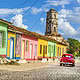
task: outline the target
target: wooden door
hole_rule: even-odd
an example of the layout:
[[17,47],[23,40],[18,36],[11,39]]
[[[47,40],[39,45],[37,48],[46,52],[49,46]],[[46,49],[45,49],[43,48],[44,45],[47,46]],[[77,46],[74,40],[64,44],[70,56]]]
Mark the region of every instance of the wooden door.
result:
[[34,58],[34,60],[37,55],[37,45],[35,45],[35,49]]
[[11,38],[10,41],[10,59],[13,59],[14,57],[14,38]]
[[25,40],[23,40],[22,43],[22,54],[21,59],[24,59],[25,49]]
[[30,44],[30,59],[32,59],[32,51],[33,53],[32,48],[32,44]]

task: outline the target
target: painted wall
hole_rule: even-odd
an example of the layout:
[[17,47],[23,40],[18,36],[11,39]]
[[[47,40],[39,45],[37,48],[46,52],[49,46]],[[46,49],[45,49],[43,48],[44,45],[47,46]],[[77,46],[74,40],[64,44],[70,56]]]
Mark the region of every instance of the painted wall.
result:
[[1,48],[0,49],[0,56],[2,56],[6,57],[7,49],[7,34],[8,36],[7,31],[7,27],[8,25],[4,23],[0,22],[0,32],[3,32],[3,36],[2,43],[3,47]]
[[15,53],[16,54],[15,57],[16,59],[20,59],[21,53],[21,34],[16,34],[16,42],[15,46],[16,44],[15,49],[16,50]]
[[[38,39],[38,58],[43,58],[44,57],[44,58],[48,58],[47,52],[48,53],[48,41],[45,40],[42,40],[42,39]],[[43,50],[44,46],[47,46],[47,51],[45,51]],[[42,49],[40,50],[40,45],[42,45]],[[44,51],[44,52],[43,51]],[[43,54],[44,53],[44,54]]]
[[62,54],[66,53],[66,50],[67,46],[59,44],[56,44],[56,49],[57,49],[56,53],[56,57],[58,57],[62,56]]
[[14,47],[13,58],[14,60],[15,58],[15,44],[16,38],[16,34],[11,32],[8,32],[8,40],[7,53],[7,58],[10,59],[10,52],[11,46],[10,48],[11,43],[10,41],[12,37],[13,39],[14,37],[14,45],[13,43]]
[[48,41],[48,57],[51,58],[55,57],[56,55],[56,43]]
[[[31,37],[27,35],[22,35],[21,44],[21,59],[32,60],[37,60],[37,53],[38,49],[37,51],[38,47],[38,39],[33,37]],[[36,45],[36,50],[35,48]],[[22,56],[23,56],[23,57],[22,58]]]

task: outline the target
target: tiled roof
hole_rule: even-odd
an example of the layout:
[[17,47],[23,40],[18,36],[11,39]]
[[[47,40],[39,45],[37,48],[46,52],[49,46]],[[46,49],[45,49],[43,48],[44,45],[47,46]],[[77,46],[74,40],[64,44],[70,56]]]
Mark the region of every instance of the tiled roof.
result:
[[0,19],[0,21],[4,22],[4,23],[8,24],[8,30],[11,31],[22,34],[30,35],[30,36],[42,39],[49,41],[55,42],[61,44],[62,44],[67,46],[68,44],[66,43],[68,42],[63,40],[63,42],[60,42],[48,36],[42,35],[38,33],[29,31],[25,29],[18,27],[17,27],[11,24],[13,23],[6,21],[2,19]]
[[35,37],[40,38],[46,40],[48,40],[56,42],[56,41],[44,35],[39,34],[35,32],[32,32],[22,28],[14,26],[15,25],[9,25],[8,28],[8,30],[12,30],[13,32],[22,33],[20,34],[25,34]]
[[18,27],[17,27],[13,25],[9,25],[8,28],[8,29],[13,31],[14,32],[23,34],[30,35],[30,36],[42,39],[49,41],[55,42],[60,44],[67,45],[64,41],[64,43],[62,42],[57,41],[54,39],[48,36],[42,35],[38,33],[29,31],[25,29]]
[[12,24],[12,23],[2,19],[0,19],[0,23],[1,22],[8,24]]

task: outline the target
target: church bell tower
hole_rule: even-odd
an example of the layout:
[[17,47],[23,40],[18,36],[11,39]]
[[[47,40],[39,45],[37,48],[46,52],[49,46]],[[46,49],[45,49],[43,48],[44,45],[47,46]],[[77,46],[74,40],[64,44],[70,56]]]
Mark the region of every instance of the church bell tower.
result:
[[47,12],[46,25],[46,30],[45,35],[49,36],[50,34],[50,36],[55,35],[59,34],[58,33],[58,15],[57,11],[53,10],[55,9],[51,9]]

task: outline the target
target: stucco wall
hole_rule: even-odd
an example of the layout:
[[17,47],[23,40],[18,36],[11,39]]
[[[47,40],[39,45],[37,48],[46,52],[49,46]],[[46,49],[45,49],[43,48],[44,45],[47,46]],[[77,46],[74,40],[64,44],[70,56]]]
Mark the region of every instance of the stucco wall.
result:
[[[56,53],[56,57],[57,57],[60,56],[58,57],[62,56],[62,54],[66,53],[66,48],[68,47],[60,44],[56,44],[56,49],[57,49]],[[59,48],[59,55],[58,52],[58,46]],[[61,49],[61,56],[60,53],[60,47]],[[63,53],[63,49],[64,47],[64,51]]]
[[[21,55],[22,53],[22,47],[23,45],[25,49],[24,50],[24,58],[28,60],[35,59],[37,59],[37,54],[35,55],[35,45],[37,45],[37,49],[38,49],[38,39],[27,35],[22,35],[21,44]],[[32,48],[31,57],[30,56],[30,44],[32,44]],[[26,41],[28,41],[28,50],[26,52]],[[22,44],[23,39],[25,41],[25,45]],[[37,53],[38,51],[39,50],[36,50]]]
[[48,41],[48,57],[52,57],[52,58],[56,56],[56,43]]
[[[44,45],[47,46],[47,51],[48,49],[48,41],[40,39],[38,39],[38,57],[44,58],[43,57],[43,47]],[[40,45],[42,45],[42,53],[40,53]],[[48,57],[47,53],[45,53],[45,57]]]
[[0,49],[0,55],[5,56],[6,56],[7,50],[7,34],[8,36],[7,31],[7,24],[1,23],[0,21],[0,31],[2,32],[3,30],[4,34],[3,38],[4,42],[3,40],[4,44],[3,42],[4,46],[1,48]]
[[11,32],[8,32],[8,40],[7,53],[7,57],[10,58],[10,38],[13,37],[14,39],[14,59],[15,57],[15,46],[16,34]]

